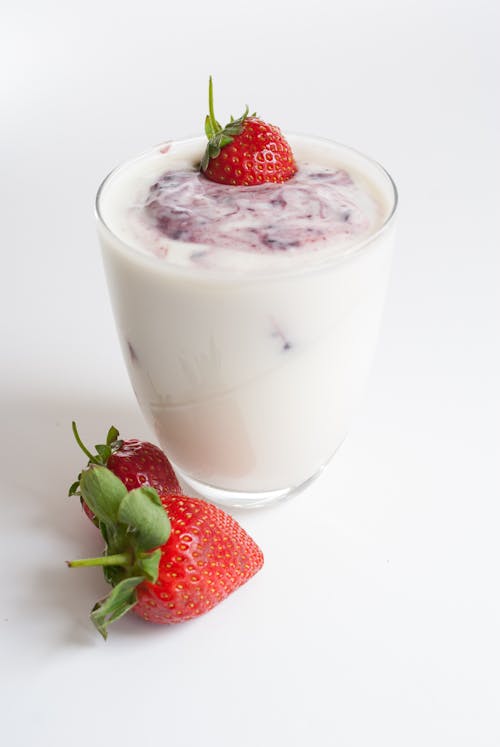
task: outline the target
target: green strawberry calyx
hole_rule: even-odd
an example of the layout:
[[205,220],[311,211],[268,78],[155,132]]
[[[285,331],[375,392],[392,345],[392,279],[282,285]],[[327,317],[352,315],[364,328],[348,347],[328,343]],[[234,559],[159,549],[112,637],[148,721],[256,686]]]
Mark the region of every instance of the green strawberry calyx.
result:
[[107,639],[107,626],[130,610],[137,602],[136,587],[145,580],[155,584],[158,578],[161,547],[168,541],[171,531],[170,520],[156,490],[150,487],[143,487],[128,491],[122,481],[103,465],[92,463],[81,474],[79,482],[81,496],[95,516],[106,544],[103,556],[67,561],[70,568],[102,566],[106,580],[113,587],[108,596],[98,602],[91,611],[90,618],[103,637]]
[[[92,464],[106,466],[109,458],[112,454],[119,450],[123,444],[123,440],[119,439],[119,431],[112,425],[108,432],[105,444],[95,444],[96,453],[92,454],[89,449],[85,446],[80,437],[75,421],[72,421],[72,428],[73,434],[78,445],[88,459],[88,466]],[[81,471],[76,480],[71,485],[68,491],[68,496],[80,495],[80,500],[83,505],[83,500],[80,488],[80,482],[82,474]],[[98,520],[94,517],[92,520],[97,527],[98,525]]]
[[[243,131],[245,121],[249,115],[249,108],[247,105],[244,112],[237,120],[231,116],[229,123],[224,127],[215,119],[213,100],[213,88],[212,75],[209,78],[209,112],[206,116],[204,126],[205,132],[208,139],[208,143],[201,162],[201,170],[205,172],[208,167],[210,160],[219,156],[221,149],[232,142],[234,138]],[[255,111],[251,116],[256,116]]]

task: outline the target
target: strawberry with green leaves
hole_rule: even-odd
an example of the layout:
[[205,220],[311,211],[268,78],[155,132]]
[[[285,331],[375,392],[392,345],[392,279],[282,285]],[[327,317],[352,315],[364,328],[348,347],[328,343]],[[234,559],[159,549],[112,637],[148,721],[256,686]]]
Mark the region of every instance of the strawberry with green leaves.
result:
[[248,186],[271,182],[281,183],[289,179],[296,173],[297,168],[291,148],[278,127],[266,123],[256,117],[255,113],[249,116],[248,105],[242,116],[235,120],[232,116],[230,122],[223,128],[215,117],[213,103],[213,84],[210,76],[209,85],[209,112],[205,120],[205,132],[209,141],[201,163],[201,170],[208,179],[219,183],[237,186]]
[[259,547],[238,523],[220,508],[201,500],[177,494],[159,493],[152,487],[141,487],[128,491],[124,483],[104,466],[92,464],[81,473],[79,484],[83,500],[96,517],[106,544],[105,553],[99,557],[68,562],[69,567],[102,566],[107,581],[113,587],[109,595],[95,605],[89,617],[105,639],[108,625],[131,610],[148,621],[161,624],[176,623],[197,617],[210,610],[253,576],[263,566],[263,556]]
[[[73,433],[78,444],[88,458],[88,464],[105,466],[119,478],[129,490],[143,486],[149,486],[155,488],[159,493],[166,492],[179,495],[182,491],[172,466],[163,452],[154,444],[136,439],[123,440],[119,439],[119,431],[113,426],[109,429],[105,444],[99,444],[95,446],[96,453],[92,454],[82,442],[75,421],[72,425]],[[77,480],[70,486],[69,495],[80,495],[80,474]],[[89,518],[97,524],[95,517],[81,496],[82,507]]]

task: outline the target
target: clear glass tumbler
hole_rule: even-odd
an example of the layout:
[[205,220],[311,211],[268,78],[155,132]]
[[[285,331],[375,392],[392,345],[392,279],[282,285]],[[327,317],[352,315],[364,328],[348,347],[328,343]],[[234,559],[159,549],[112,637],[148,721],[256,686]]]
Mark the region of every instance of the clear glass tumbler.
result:
[[[379,164],[352,149],[324,139],[289,136],[292,147],[306,140],[309,148],[326,149],[342,165],[363,176],[385,205],[384,223],[375,233],[340,253],[333,251],[322,265],[289,267],[282,272],[259,273],[207,272],[174,266],[125,242],[117,235],[111,214],[124,184],[137,177],[151,184],[147,153],[115,169],[102,183],[97,196],[98,229],[117,330],[132,385],[142,411],[181,478],[199,494],[224,506],[255,507],[283,498],[304,487],[322,471],[344,439],[365,385],[376,343],[391,264],[397,196],[393,180]],[[204,139],[199,139],[200,155]]]

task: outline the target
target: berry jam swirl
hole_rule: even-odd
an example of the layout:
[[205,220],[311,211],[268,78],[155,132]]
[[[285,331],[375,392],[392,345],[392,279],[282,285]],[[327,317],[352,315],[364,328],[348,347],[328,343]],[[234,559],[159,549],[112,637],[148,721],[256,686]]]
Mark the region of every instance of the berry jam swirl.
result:
[[[145,228],[167,239],[212,247],[271,253],[319,248],[333,241],[357,240],[373,231],[379,221],[379,206],[370,193],[358,186],[345,170],[321,167],[308,164],[302,166],[292,178],[281,184],[272,183],[246,187],[233,187],[212,182],[193,170],[174,170],[165,172],[151,187],[144,203],[136,208]],[[156,253],[165,254],[165,245]]]

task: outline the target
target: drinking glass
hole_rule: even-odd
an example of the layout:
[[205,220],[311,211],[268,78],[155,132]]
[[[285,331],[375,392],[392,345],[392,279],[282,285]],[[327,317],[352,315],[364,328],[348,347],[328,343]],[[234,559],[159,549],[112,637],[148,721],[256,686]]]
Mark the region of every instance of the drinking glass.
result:
[[320,265],[299,263],[277,272],[247,273],[174,266],[154,255],[128,244],[116,234],[110,216],[123,182],[138,174],[143,181],[148,179],[147,154],[116,168],[102,183],[97,196],[97,221],[109,291],[123,354],[138,404],[173,466],[187,485],[205,498],[225,506],[256,507],[286,497],[303,488],[321,472],[345,438],[365,385],[376,343],[391,264],[397,197],[394,181],[378,163],[352,149],[325,139],[289,136],[292,147],[307,140],[308,148],[328,154],[363,178],[385,206],[385,217],[380,229],[340,252],[333,250]]

